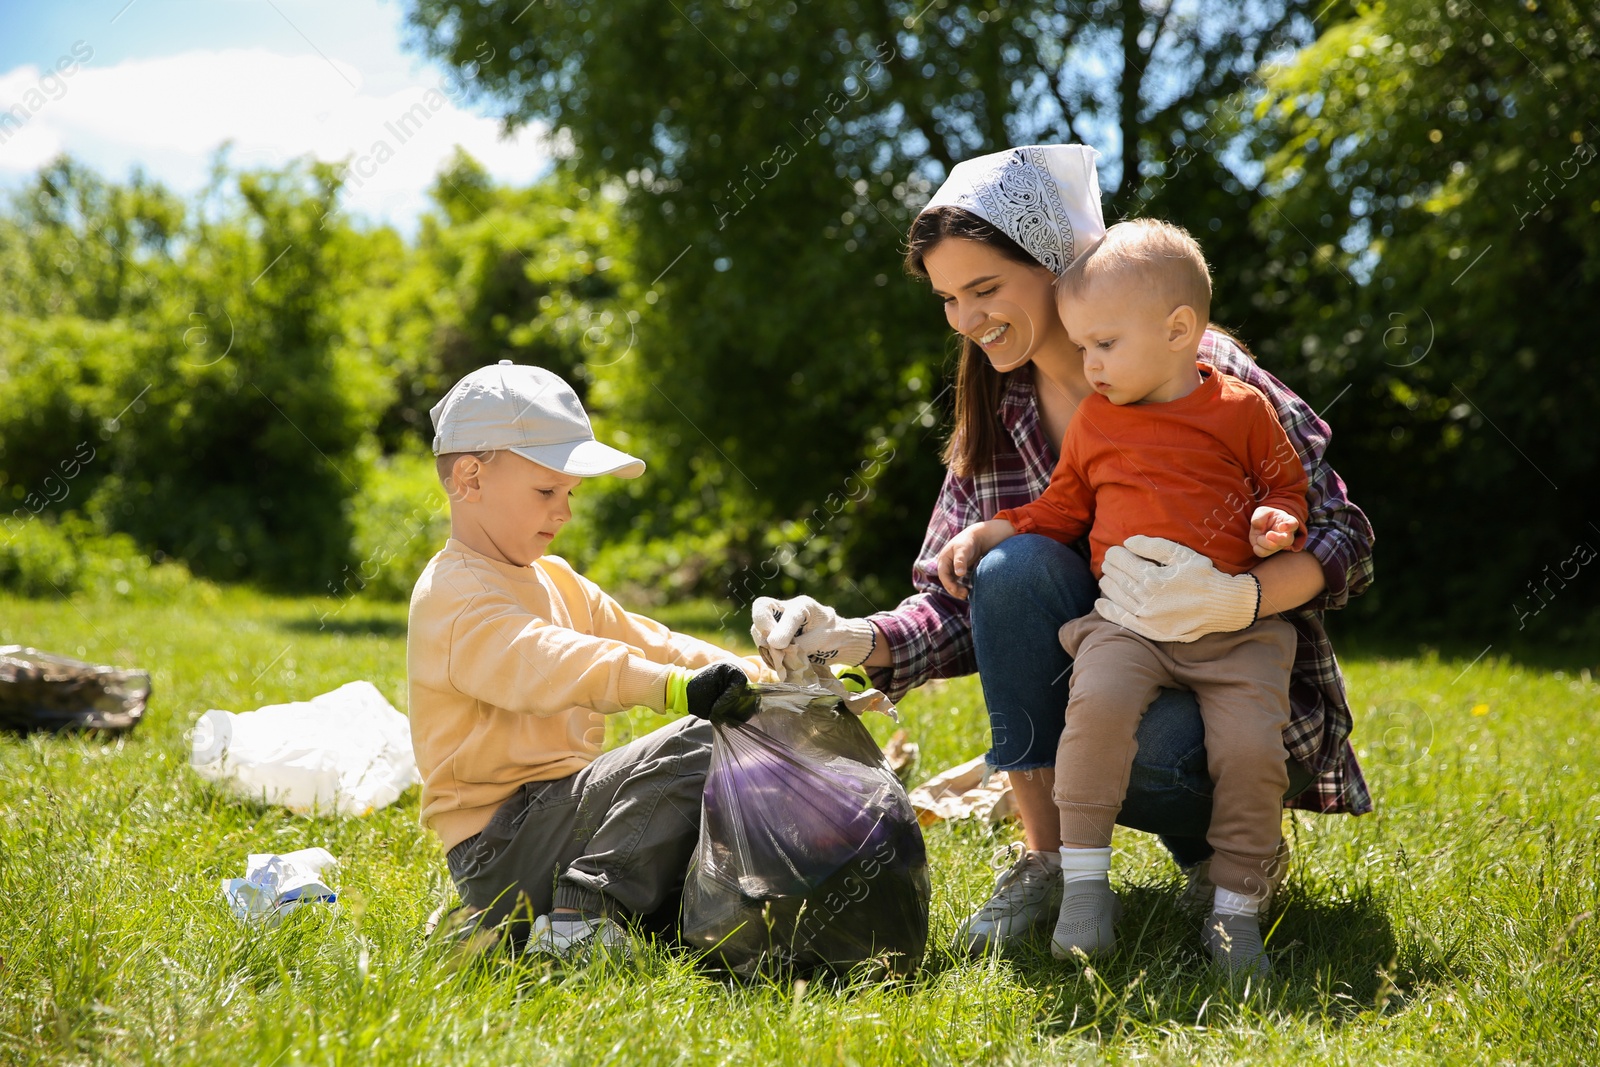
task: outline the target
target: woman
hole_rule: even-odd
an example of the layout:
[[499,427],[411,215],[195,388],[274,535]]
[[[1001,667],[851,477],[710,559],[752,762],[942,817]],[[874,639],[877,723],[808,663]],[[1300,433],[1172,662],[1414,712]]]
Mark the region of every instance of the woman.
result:
[[[1062,623],[1096,609],[1152,640],[1181,640],[1244,628],[1260,617],[1280,613],[1299,634],[1291,685],[1292,720],[1283,737],[1290,756],[1288,806],[1323,812],[1365,813],[1372,803],[1348,741],[1352,721],[1337,664],[1322,624],[1322,611],[1341,607],[1370,584],[1372,530],[1323,456],[1330,432],[1308,405],[1266,372],[1226,332],[1207,330],[1199,358],[1257,387],[1270,399],[1307,469],[1310,513],[1306,551],[1269,556],[1246,575],[1226,576],[1197,552],[1168,540],[1143,539],[1139,554],[1113,547],[1097,590],[1084,552],[1037,535],[1015,537],[981,560],[966,602],[947,595],[938,581],[935,557],[948,539],[968,525],[1035,498],[1044,490],[1078,403],[1091,394],[1079,354],[1056,315],[1051,283],[1077,253],[1105,233],[1092,148],[1028,145],[958,164],[910,229],[907,270],[928,281],[965,346],[956,381],[955,428],[946,450],[947,473],[912,577],[917,592],[892,611],[848,620],[808,597],[755,601],[752,633],[769,658],[866,665],[880,687],[896,697],[930,679],[979,672],[992,727],[988,765],[1009,772],[1026,839],[1025,853],[998,877],[993,895],[965,921],[960,937],[967,952],[982,953],[1051,928],[1061,895],[1059,818],[1053,797],[1054,757],[1067,699],[1070,661],[1056,637]],[[1211,900],[1207,869],[1211,790],[1198,705],[1190,692],[1164,689],[1140,722],[1135,766],[1118,823],[1158,834],[1188,877],[1190,900]]]

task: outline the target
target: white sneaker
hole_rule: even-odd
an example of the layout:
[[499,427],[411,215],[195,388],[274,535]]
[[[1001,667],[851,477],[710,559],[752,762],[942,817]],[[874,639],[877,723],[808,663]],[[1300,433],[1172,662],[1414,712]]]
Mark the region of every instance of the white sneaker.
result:
[[[1210,911],[1214,901],[1216,887],[1209,874],[1211,860],[1209,858],[1182,869],[1187,882],[1180,896],[1180,905],[1187,910],[1197,913]],[[1288,872],[1291,855],[1291,850],[1286,838],[1281,838],[1275,857],[1277,862],[1275,874],[1269,881],[1260,906],[1260,914],[1266,915],[1269,911],[1276,893],[1284,881]]]
[[[1050,927],[1059,912],[1063,883],[1059,866],[1046,863],[1037,852],[1023,851],[1021,857],[1001,870],[990,898],[965,920],[957,935],[957,949],[974,956],[1007,949],[1020,939],[1037,934]],[[996,852],[996,860],[1013,852],[1014,845]]]
[[548,955],[564,960],[572,960],[585,955],[606,954],[618,959],[626,959],[631,956],[628,935],[619,925],[609,918],[558,917],[554,919],[549,915],[541,915],[536,920],[527,942],[526,952]]

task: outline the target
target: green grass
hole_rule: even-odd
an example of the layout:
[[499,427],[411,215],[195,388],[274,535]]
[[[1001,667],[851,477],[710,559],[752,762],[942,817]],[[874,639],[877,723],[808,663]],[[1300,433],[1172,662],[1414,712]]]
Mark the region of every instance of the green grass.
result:
[[[901,985],[730,987],[698,973],[687,955],[652,949],[637,969],[564,972],[528,962],[457,969],[419,934],[425,916],[450,894],[440,850],[416,825],[417,791],[366,819],[312,820],[228,800],[187,771],[184,731],[198,713],[305,697],[366,677],[404,710],[404,606],[351,604],[319,624],[334,603],[200,589],[175,604],[156,606],[0,598],[0,640],[149,668],[156,694],[145,723],[124,739],[30,737],[0,740],[0,1062],[233,1063],[998,1063],[1075,1060],[1205,1063],[1593,1062],[1599,1013],[1597,916],[1600,821],[1591,745],[1600,732],[1600,688],[1588,673],[1541,670],[1494,658],[1369,658],[1345,664],[1360,716],[1357,731],[1380,811],[1365,818],[1294,816],[1295,860],[1274,936],[1279,980],[1246,1001],[1206,970],[1195,924],[1175,910],[1176,873],[1149,836],[1119,831],[1116,878],[1127,905],[1119,954],[1089,972],[1037,952],[1016,961],[974,964],[946,951],[960,917],[986,894],[991,851],[1014,834],[946,824],[928,832],[934,886],[932,952],[922,975]],[[241,873],[245,853],[322,845],[340,858],[341,911],[304,909],[275,931],[241,927],[222,904],[218,880]],[[901,705],[928,772],[983,750],[986,731],[975,679],[926,687]],[[690,604],[673,617],[681,625],[713,625],[717,613]],[[653,726],[642,714],[616,724],[620,734]]]

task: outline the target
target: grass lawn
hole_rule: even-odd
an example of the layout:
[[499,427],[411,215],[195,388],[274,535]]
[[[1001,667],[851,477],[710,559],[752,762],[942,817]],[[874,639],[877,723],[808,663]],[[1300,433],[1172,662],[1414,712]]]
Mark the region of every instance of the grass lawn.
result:
[[[333,602],[207,591],[171,605],[0,599],[0,640],[149,669],[156,695],[144,724],[120,741],[79,737],[0,739],[0,1062],[319,1063],[991,1063],[1119,1060],[1162,1063],[1596,1063],[1600,1010],[1600,806],[1591,746],[1600,734],[1600,687],[1589,672],[1542,670],[1495,658],[1355,658],[1344,664],[1358,709],[1357,740],[1380,808],[1367,818],[1293,816],[1294,868],[1278,909],[1276,982],[1246,1002],[1208,972],[1195,923],[1176,911],[1177,874],[1150,836],[1120,830],[1114,876],[1126,903],[1119,954],[1088,971],[1038,952],[1010,962],[967,963],[946,950],[960,917],[987,894],[991,851],[1015,834],[945,824],[928,831],[934,890],[931,958],[917,979],[894,986],[731,987],[698,974],[689,956],[652,949],[636,969],[563,972],[528,962],[458,970],[420,935],[423,919],[451,892],[439,848],[416,826],[418,791],[366,819],[312,820],[227,800],[187,770],[185,730],[205,708],[245,710],[368,678],[404,711],[404,605],[348,605],[319,625]],[[341,859],[339,912],[304,909],[275,931],[242,928],[223,905],[218,880],[241,874],[246,853],[322,845]],[[901,705],[927,773],[984,750],[987,730],[975,678],[923,688]],[[618,733],[652,728],[653,716],[617,721]],[[669,620],[689,628],[715,616],[689,611]]]

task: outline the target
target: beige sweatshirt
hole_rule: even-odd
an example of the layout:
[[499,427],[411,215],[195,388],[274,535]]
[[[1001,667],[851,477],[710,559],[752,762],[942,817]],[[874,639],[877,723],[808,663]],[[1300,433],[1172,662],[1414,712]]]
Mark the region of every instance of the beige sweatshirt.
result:
[[558,557],[545,556],[525,568],[489,559],[452,537],[422,572],[410,604],[407,650],[411,734],[423,785],[421,823],[438,834],[446,850],[485,828],[495,810],[525,782],[563,778],[583,768],[602,752],[605,716],[639,705],[662,711],[670,667],[698,668],[723,659],[740,665],[755,679],[762,671],[760,659],[745,659],[628,611]]

